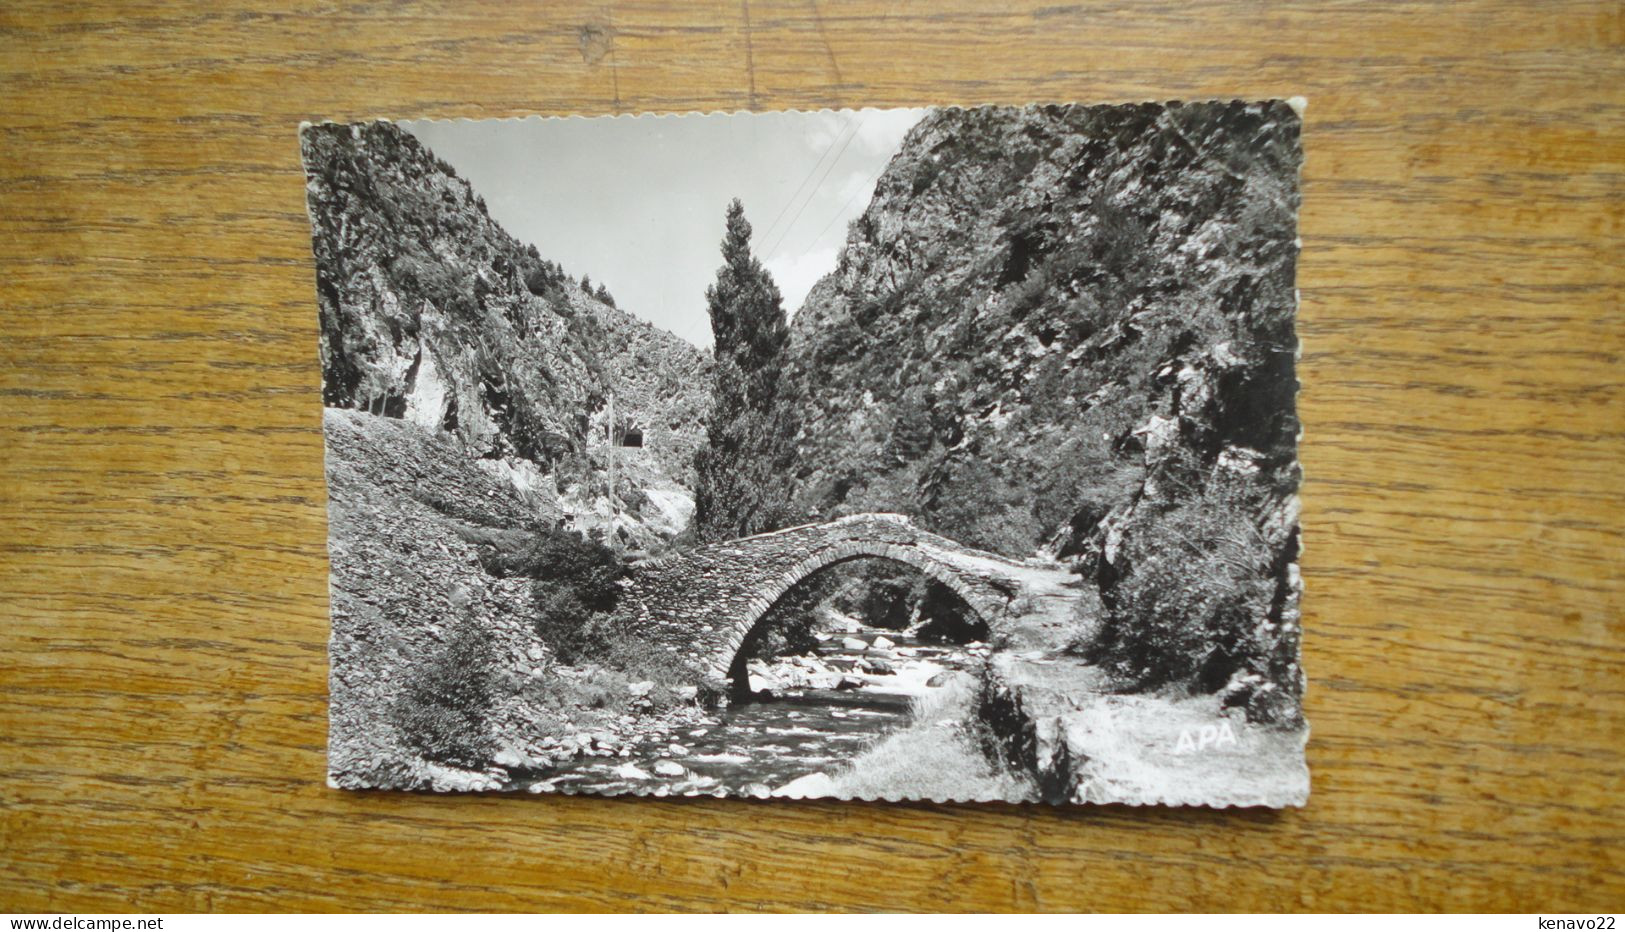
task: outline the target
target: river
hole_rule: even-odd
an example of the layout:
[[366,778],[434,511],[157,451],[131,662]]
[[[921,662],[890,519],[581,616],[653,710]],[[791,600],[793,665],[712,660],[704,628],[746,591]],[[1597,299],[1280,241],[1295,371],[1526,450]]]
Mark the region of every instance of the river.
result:
[[650,792],[665,795],[732,793],[763,795],[807,774],[831,773],[891,733],[907,725],[912,718],[911,699],[935,688],[927,683],[947,671],[979,671],[986,656],[986,646],[929,643],[903,633],[846,622],[846,630],[819,635],[822,641],[811,655],[752,662],[752,684],[758,698],[731,703],[700,722],[675,727],[659,726],[612,756],[581,756],[520,780],[514,789],[599,793]]

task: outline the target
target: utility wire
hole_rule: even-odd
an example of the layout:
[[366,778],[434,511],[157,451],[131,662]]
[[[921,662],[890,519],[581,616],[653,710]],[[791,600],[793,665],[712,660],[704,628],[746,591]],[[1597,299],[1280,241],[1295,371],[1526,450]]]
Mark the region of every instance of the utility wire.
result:
[[862,119],[860,118],[856,128],[847,138],[834,158],[825,169],[823,173],[797,211],[772,245],[762,253],[765,257],[775,251],[794,227],[803,212],[810,203],[817,191],[861,129]]
[[838,210],[818,233],[807,243],[809,249],[815,246],[822,237],[840,218],[858,197],[866,192],[872,194],[874,190],[874,185],[880,175],[889,164],[889,161],[882,163],[869,177],[865,184],[857,189]]
[[851,119],[843,118],[845,121],[836,136],[832,138],[819,158],[809,170],[791,196],[783,205],[769,226],[761,231],[757,239],[759,243],[765,240],[778,225],[794,202],[798,199],[807,184],[845,134],[853,125]]

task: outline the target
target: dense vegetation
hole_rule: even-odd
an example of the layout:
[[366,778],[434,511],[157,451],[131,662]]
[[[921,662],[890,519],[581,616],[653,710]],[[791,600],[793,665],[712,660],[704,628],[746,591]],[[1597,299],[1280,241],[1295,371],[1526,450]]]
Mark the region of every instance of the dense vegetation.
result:
[[934,112],[913,130],[877,184],[875,199],[853,226],[836,270],[816,286],[795,319],[787,375],[801,418],[793,509],[824,514],[897,510],[956,540],[1015,556],[1040,552],[1071,561],[1098,587],[1106,617],[1094,653],[1129,689],[1175,683],[1206,691],[1244,683],[1235,699],[1261,720],[1279,718],[1298,696],[1296,588],[1295,340],[1292,324],[1298,162],[1297,118],[1284,104],[1223,104],[951,109]]
[[615,551],[602,543],[563,529],[541,529],[515,549],[486,551],[482,555],[487,570],[501,577],[522,576],[532,580],[531,592],[536,605],[536,631],[561,660],[570,664],[603,652],[609,632],[607,617],[616,607],[619,593],[618,583],[627,569]]
[[474,619],[461,618],[447,644],[417,668],[397,697],[392,711],[393,725],[424,759],[451,766],[480,770],[489,763],[494,743],[489,724],[490,712],[501,684],[491,638]]

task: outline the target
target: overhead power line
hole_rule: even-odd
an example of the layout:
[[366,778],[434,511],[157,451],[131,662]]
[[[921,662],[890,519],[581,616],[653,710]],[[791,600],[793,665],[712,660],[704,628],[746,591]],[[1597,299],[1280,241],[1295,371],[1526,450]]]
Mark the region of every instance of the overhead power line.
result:
[[858,197],[866,192],[872,193],[877,179],[890,162],[882,162],[863,185],[857,189],[837,211],[826,224],[808,243],[807,248],[813,248],[822,237],[841,217]]
[[861,129],[862,121],[860,117],[854,130],[848,137],[808,194],[801,206],[796,212],[775,241],[762,255],[768,255],[777,249],[798,221],[802,213],[809,204],[833,168],[839,161],[850,144],[856,137]]
[[793,203],[797,200],[808,183],[848,130],[852,129],[853,121],[843,117],[844,121],[834,138],[833,136],[819,158],[808,171],[789,199],[783,204],[771,223],[760,232],[757,241],[762,243],[769,236],[786,214]]

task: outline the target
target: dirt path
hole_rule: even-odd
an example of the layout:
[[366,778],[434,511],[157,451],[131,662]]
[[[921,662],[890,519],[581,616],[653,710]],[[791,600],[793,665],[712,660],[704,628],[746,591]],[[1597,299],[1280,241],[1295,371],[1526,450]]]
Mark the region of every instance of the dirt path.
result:
[[1045,798],[1056,801],[1214,805],[1302,805],[1308,794],[1308,772],[1302,755],[1308,726],[1286,729],[1249,724],[1239,710],[1223,710],[1216,695],[1189,695],[1171,689],[1143,694],[1117,694],[1101,669],[1066,651],[1068,647],[1093,635],[1101,622],[1101,605],[1093,587],[1070,573],[1035,566],[1023,572],[1021,611],[1002,632],[988,666],[987,700],[981,712],[1002,740],[1008,763],[1033,773]]

